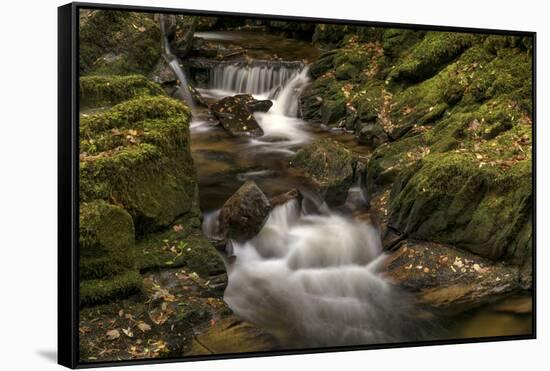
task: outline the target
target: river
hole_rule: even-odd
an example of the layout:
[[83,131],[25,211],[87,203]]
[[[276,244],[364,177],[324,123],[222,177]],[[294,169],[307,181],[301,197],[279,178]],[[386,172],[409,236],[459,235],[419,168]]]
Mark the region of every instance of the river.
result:
[[[479,337],[531,333],[531,314],[525,309],[531,299],[528,295],[504,297],[489,305],[465,312],[457,311],[448,314],[417,307],[412,293],[405,292],[386,281],[379,271],[380,262],[384,259],[378,227],[325,208],[313,214],[306,212],[297,201],[293,200],[274,209],[259,235],[246,243],[233,245],[235,258],[228,266],[228,284],[224,299],[236,314],[272,332],[288,347],[309,347],[382,343],[435,339]],[[288,166],[289,159],[301,147],[317,138],[333,138],[360,156],[368,157],[371,151],[358,143],[351,133],[325,129],[317,124],[305,122],[299,118],[298,96],[308,82],[306,59],[315,58],[316,52],[309,43],[259,33],[225,32],[200,32],[199,36],[223,46],[238,44],[249,48],[254,60],[245,64],[220,64],[210,70],[208,82],[198,89],[204,97],[212,100],[241,93],[253,94],[256,99],[271,99],[274,106],[266,113],[254,113],[255,117],[265,134],[260,138],[231,137],[199,108],[195,108],[191,129],[192,153],[198,173],[201,207],[205,215],[204,230],[208,232],[219,208],[247,179],[253,179],[269,197],[296,188],[308,189],[308,180],[297,171]],[[276,61],[266,61],[267,56],[277,55]]]

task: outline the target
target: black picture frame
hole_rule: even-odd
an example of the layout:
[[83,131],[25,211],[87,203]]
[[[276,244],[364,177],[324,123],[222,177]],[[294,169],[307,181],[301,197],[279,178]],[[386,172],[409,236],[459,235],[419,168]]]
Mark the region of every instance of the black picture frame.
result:
[[[81,368],[178,362],[301,354],[425,346],[536,339],[537,320],[536,305],[537,300],[536,289],[536,161],[536,106],[536,58],[537,53],[536,32],[524,31],[428,25],[287,16],[262,14],[256,14],[123,5],[74,2],[58,7],[58,319],[58,363],[69,368]],[[483,34],[527,36],[533,38],[532,79],[532,114],[533,160],[532,164],[533,190],[532,218],[533,222],[533,309],[532,334],[526,335],[502,336],[383,344],[286,350],[271,352],[261,352],[170,358],[81,363],[78,358],[78,318],[79,314],[78,293],[79,261],[78,257],[79,169],[79,143],[78,139],[79,105],[78,83],[79,79],[78,57],[79,45],[79,23],[78,13],[80,9],[118,10],[155,13],[180,14],[207,16],[225,16],[257,19],[284,20],[338,24],[440,31],[467,32]]]

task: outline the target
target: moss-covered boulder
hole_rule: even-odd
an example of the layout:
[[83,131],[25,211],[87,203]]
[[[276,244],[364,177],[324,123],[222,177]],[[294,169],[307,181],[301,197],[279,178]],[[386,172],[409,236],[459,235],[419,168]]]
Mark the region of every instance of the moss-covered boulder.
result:
[[454,32],[431,31],[427,33],[417,45],[405,56],[399,60],[399,63],[391,73],[389,78],[395,80],[421,81],[433,75],[443,66],[458,56],[467,48],[475,42],[477,35]]
[[123,209],[117,206],[109,204],[103,201],[94,201],[87,203],[81,203],[80,207],[79,230],[79,255],[80,305],[87,305],[99,303],[140,291],[141,287],[141,278],[137,271],[134,250],[134,226],[131,216]]
[[80,10],[79,44],[80,70],[81,74],[133,74],[137,73],[148,74],[154,67],[161,56],[161,34],[159,26],[151,14],[124,11],[104,10]]
[[111,106],[136,97],[145,96],[164,95],[163,89],[157,84],[152,82],[142,75],[116,76],[84,76],[79,79],[79,102],[81,107],[92,107]]
[[189,147],[189,131],[190,111],[182,102],[163,96],[142,96],[116,105],[109,110],[86,116],[82,115],[80,125],[80,201],[85,202],[90,200],[103,199],[122,206],[133,216],[137,236],[168,226],[178,217],[199,215],[198,202],[198,192],[195,171]]
[[326,139],[321,139],[307,145],[298,151],[294,157],[290,161],[291,166],[300,169],[313,183],[325,200],[329,206],[340,205],[344,203],[349,189],[358,175],[358,160],[347,148],[335,141]]
[[[347,39],[339,49],[324,54],[310,66],[310,75],[315,79],[304,90],[300,98],[303,117],[310,121],[316,121],[328,126],[349,127],[351,123],[346,123],[346,117],[358,112],[358,107],[354,102],[369,95],[368,102],[372,101],[371,96],[377,96],[383,86],[374,82],[374,78],[380,75],[386,62],[380,42],[360,42],[357,36]],[[347,109],[354,106],[354,110]]]
[[[529,287],[532,243],[532,159],[532,39],[527,36],[509,36],[392,29],[375,30],[368,27],[356,27],[340,37],[335,36],[337,48],[327,52],[310,67],[312,82],[301,96],[302,112],[306,119],[354,131],[359,141],[376,148],[368,162],[367,187],[371,197],[391,192],[388,212],[390,225],[405,236],[454,245],[488,258],[504,260],[523,267],[521,276],[525,287]],[[331,32],[339,27],[325,29]]]
[[222,259],[215,249],[205,236],[200,231],[200,220],[198,217],[193,219],[179,219],[169,228],[159,233],[147,235],[136,243],[136,257],[138,269],[143,272],[154,269],[184,267],[207,280],[212,276],[225,273],[225,267]]
[[[483,256],[495,259],[504,259],[520,264],[530,255],[532,241],[531,230],[532,201],[531,158],[507,160],[509,164],[498,165],[481,150],[480,153],[456,152],[428,155],[412,167],[401,173],[394,188],[394,196],[391,206],[393,227],[417,238],[454,244]],[[521,136],[516,139],[522,141]]]

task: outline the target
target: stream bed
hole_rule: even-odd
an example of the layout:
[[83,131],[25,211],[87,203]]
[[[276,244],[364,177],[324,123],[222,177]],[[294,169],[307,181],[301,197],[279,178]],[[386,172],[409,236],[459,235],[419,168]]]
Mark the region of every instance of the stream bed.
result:
[[[309,347],[383,343],[454,338],[467,338],[530,333],[532,329],[531,296],[527,294],[504,296],[487,305],[465,311],[455,308],[447,313],[415,306],[414,294],[391,285],[379,272],[379,265],[386,255],[382,251],[378,227],[330,210],[320,215],[309,215],[303,211],[297,201],[293,200],[274,209],[259,235],[243,244],[234,244],[235,261],[227,264],[229,281],[224,300],[237,315],[273,333],[285,347]],[[278,62],[247,66],[228,64],[212,70],[209,82],[199,89],[204,98],[213,100],[241,93],[253,94],[256,99],[271,99],[274,105],[268,112],[253,114],[265,133],[260,138],[232,137],[199,109],[195,108],[191,131],[192,153],[198,173],[201,207],[207,224],[227,199],[247,180],[253,179],[269,198],[295,188],[308,189],[308,179],[289,165],[289,160],[303,145],[320,138],[330,138],[339,142],[358,155],[367,158],[371,152],[370,148],[358,144],[353,134],[328,129],[299,119],[298,96],[308,82],[307,67],[302,61],[314,58],[316,54],[310,44],[257,33],[250,40],[248,33],[225,31],[221,32],[202,32],[196,35],[225,47],[229,44],[249,47],[251,56],[260,59],[275,55],[297,64],[290,65]],[[300,56],[300,45],[306,54]]]

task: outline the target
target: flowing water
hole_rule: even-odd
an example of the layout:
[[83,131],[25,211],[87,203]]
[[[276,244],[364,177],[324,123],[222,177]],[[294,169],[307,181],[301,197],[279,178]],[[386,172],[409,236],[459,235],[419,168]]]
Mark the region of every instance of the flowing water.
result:
[[[497,309],[507,305],[502,303],[441,320],[414,305],[413,296],[389,284],[380,273],[380,263],[384,258],[378,229],[374,226],[352,218],[350,213],[330,210],[322,201],[305,197],[303,201],[292,200],[273,209],[259,234],[250,241],[232,244],[232,258],[227,264],[229,281],[224,299],[236,314],[272,332],[288,347],[308,347],[397,342],[426,339],[491,336],[507,334],[508,329],[513,328],[516,333],[530,333],[531,316]],[[206,99],[216,99],[241,93],[252,93],[256,99],[271,99],[274,106],[266,113],[253,113],[265,134],[259,138],[231,137],[218,125],[196,108],[191,126],[193,155],[198,173],[202,208],[205,214],[203,229],[207,235],[214,235],[220,206],[246,179],[253,179],[269,197],[299,187],[307,194],[308,180],[288,166],[289,158],[302,146],[317,138],[330,137],[343,143],[346,147],[360,155],[368,155],[370,150],[358,144],[350,133],[330,131],[315,124],[308,124],[299,118],[298,97],[308,82],[307,67],[302,61],[270,62],[259,60],[251,64],[224,63],[212,68],[208,82],[198,90]],[[235,41],[242,37],[242,33],[218,33],[201,33],[201,37]],[[350,192],[350,199],[361,194],[361,188],[355,187]],[[315,206],[307,208],[307,201]]]
[[160,14],[159,16],[160,26],[162,36],[163,52],[163,56],[170,67],[174,73],[179,83],[176,93],[179,98],[183,100],[191,107],[195,107],[194,101],[189,88],[189,84],[188,79],[181,66],[181,63],[178,57],[173,54],[171,50],[170,44],[166,35],[165,26],[165,20],[164,15]]

